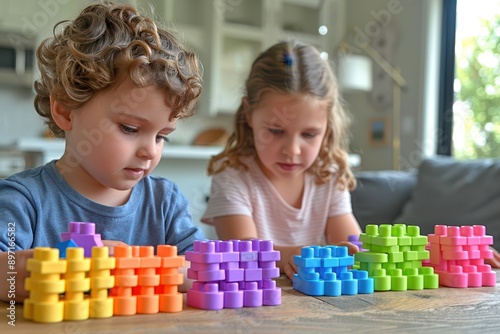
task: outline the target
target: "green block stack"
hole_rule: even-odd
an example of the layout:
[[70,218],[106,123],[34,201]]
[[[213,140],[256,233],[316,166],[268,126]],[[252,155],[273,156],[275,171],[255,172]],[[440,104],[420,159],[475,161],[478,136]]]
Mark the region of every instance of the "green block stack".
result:
[[430,258],[429,251],[425,249],[428,242],[427,237],[420,235],[420,227],[402,224],[383,224],[379,225],[367,225],[365,233],[360,233],[359,240],[367,251],[359,252],[354,255],[355,262],[354,269],[365,270],[374,280],[374,291],[397,291],[431,289],[439,288],[439,278],[432,267],[422,267],[422,261]]

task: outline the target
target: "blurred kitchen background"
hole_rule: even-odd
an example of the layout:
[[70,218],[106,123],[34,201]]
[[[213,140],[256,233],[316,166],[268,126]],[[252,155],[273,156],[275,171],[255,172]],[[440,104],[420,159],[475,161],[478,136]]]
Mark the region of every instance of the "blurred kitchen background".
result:
[[[206,172],[208,159],[219,151],[232,127],[232,120],[243,93],[243,84],[251,63],[258,53],[280,40],[292,37],[315,45],[335,68],[339,66],[343,96],[353,116],[351,156],[351,164],[355,170],[409,169],[417,165],[422,157],[435,151],[433,135],[436,116],[440,25],[442,0],[401,1],[391,0],[133,0],[124,2],[133,4],[162,22],[166,28],[174,30],[185,43],[199,54],[204,66],[204,92],[195,117],[181,122],[164,151],[164,157],[155,173],[176,181],[190,200],[193,218],[197,223],[203,212],[210,185]],[[61,140],[46,138],[43,122],[33,108],[34,93],[32,85],[37,73],[33,52],[41,40],[51,35],[54,24],[62,20],[73,18],[92,1],[76,0],[2,0],[0,23],[0,177],[5,177],[17,171],[45,163],[61,156],[64,145]],[[203,225],[208,238],[214,238],[213,230]]]

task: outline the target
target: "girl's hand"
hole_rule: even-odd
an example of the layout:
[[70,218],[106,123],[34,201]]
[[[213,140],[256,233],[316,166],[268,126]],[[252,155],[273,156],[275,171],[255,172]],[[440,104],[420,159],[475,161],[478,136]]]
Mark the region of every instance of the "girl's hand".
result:
[[496,268],[500,268],[500,253],[496,250],[492,248],[491,249],[493,253],[493,258],[489,259],[485,259],[485,263],[490,265],[491,267]]
[[109,249],[109,256],[113,256],[114,254],[114,247],[117,246],[127,246],[127,244],[121,241],[115,240],[102,240],[104,246],[107,246]]
[[290,280],[292,280],[295,273],[296,275],[297,271],[297,267],[294,263],[294,255],[290,255],[289,259],[285,264],[283,268],[283,271]]
[[358,246],[352,243],[347,241],[343,241],[336,244],[336,246],[345,246],[348,248],[348,252],[350,255],[354,255],[355,253],[359,251],[359,250]]

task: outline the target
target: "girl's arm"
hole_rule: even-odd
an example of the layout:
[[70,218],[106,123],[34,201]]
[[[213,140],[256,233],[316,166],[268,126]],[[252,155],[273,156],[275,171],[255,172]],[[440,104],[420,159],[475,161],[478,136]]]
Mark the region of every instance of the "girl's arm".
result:
[[347,241],[350,235],[358,235],[362,232],[360,227],[356,219],[352,213],[342,215],[330,217],[328,219],[325,233],[326,237],[326,241],[328,245],[340,245],[347,246],[350,254],[352,254],[358,251],[358,247],[355,245]]
[[231,216],[227,216],[217,217],[213,219],[215,228],[219,239],[224,240],[229,240],[233,239],[238,240],[243,240],[256,239],[258,238],[255,224],[252,218],[248,216],[238,215],[233,215]]

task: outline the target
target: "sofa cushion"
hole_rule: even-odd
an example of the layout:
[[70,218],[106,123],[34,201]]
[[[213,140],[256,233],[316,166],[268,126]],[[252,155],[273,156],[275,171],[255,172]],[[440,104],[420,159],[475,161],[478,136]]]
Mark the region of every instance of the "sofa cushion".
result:
[[487,234],[493,235],[496,249],[500,248],[500,160],[485,159],[466,161],[458,161],[450,157],[436,157],[422,161],[418,169],[417,183],[411,199],[404,207],[402,214],[394,222],[420,226],[421,234],[426,235],[432,233],[435,225],[485,225]]
[[351,200],[354,214],[364,232],[366,224],[381,224],[392,223],[395,218],[400,215],[402,207],[409,199],[416,183],[416,173],[403,171],[364,171],[356,173],[357,187],[351,194]]

